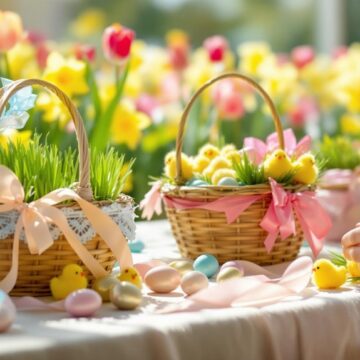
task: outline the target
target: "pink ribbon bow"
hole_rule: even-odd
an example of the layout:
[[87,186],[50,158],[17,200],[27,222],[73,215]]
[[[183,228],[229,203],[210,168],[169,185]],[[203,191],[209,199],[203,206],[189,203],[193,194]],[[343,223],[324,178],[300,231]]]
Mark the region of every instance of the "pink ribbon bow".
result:
[[106,276],[107,272],[89,252],[69,226],[63,211],[53,206],[67,200],[73,200],[77,202],[92,225],[97,234],[106,242],[121,266],[126,267],[132,266],[132,256],[126,240],[120,229],[112,220],[112,219],[95,206],[81,198],[73,191],[69,189],[59,189],[52,192],[39,199],[28,204],[24,202],[24,190],[20,182],[14,173],[4,166],[0,166],[0,213],[15,210],[19,211],[19,217],[16,225],[14,237],[11,268],[8,274],[0,282],[0,288],[9,293],[15,285],[18,274],[19,258],[19,239],[22,229],[24,229],[29,250],[31,254],[41,254],[53,244],[53,240],[48,227],[48,223],[54,223],[62,232],[73,249],[92,274],[96,277]]
[[286,192],[275,180],[269,179],[272,190],[273,199],[265,216],[260,224],[261,227],[269,233],[264,243],[268,252],[271,251],[279,234],[283,241],[292,234],[296,235],[296,227],[294,213],[296,214],[306,239],[311,247],[314,256],[317,256],[323,246],[325,238],[332,226],[331,220],[326,211],[321,206],[315,197],[315,193],[310,191],[295,193]]
[[149,220],[153,217],[154,213],[158,214],[159,216],[162,212],[162,202],[160,190],[162,185],[162,181],[156,181],[153,185],[149,192],[145,195],[144,199],[140,202],[140,209],[143,210],[142,214],[142,218],[147,218],[145,219]]
[[[273,133],[267,137],[266,143],[259,139],[254,137],[248,137],[244,139],[244,151],[254,163],[259,164],[263,162],[265,158],[266,154],[270,153],[279,148],[279,142],[277,133]],[[311,140],[310,136],[306,136],[297,144],[296,138],[292,129],[287,129],[283,132],[285,143],[285,150],[288,155],[296,157],[296,158],[310,150],[311,146]]]

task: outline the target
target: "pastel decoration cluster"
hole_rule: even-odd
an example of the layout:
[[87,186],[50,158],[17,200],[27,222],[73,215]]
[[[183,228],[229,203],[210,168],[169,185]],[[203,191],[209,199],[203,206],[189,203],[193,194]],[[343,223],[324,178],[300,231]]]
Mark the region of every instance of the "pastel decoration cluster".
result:
[[[29,117],[28,111],[34,107],[36,98],[37,97],[32,91],[32,87],[28,86],[16,92],[16,93],[10,97],[8,109],[7,107],[0,116],[0,130],[13,129],[20,129],[24,127]],[[0,78],[1,83],[3,88],[8,87],[13,81],[4,78]]]
[[321,290],[325,290],[336,289],[342,286],[346,282],[347,278],[347,268],[344,266],[338,266],[334,264],[328,259],[319,259],[314,263],[313,270],[313,275],[312,280],[315,285]]
[[16,315],[16,309],[14,305],[9,297],[4,291],[0,290],[0,333],[7,331],[11,326],[15,319]]
[[52,295],[56,300],[60,300],[64,299],[71,293],[77,290],[86,289],[88,285],[88,281],[82,268],[82,267],[76,264],[69,264],[64,267],[60,276],[52,278],[50,282],[50,287]]

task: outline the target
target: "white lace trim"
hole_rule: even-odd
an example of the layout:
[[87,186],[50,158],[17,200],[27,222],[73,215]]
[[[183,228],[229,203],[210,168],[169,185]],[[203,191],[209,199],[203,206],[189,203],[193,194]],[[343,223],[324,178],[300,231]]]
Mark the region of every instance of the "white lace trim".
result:
[[[102,211],[110,216],[113,220],[121,229],[126,238],[131,241],[135,239],[135,219],[134,206],[130,204],[117,203],[115,202],[110,205],[101,207]],[[69,226],[79,237],[82,243],[85,243],[90,240],[95,236],[95,232],[90,223],[83,213],[81,209],[76,209],[64,207],[65,208],[60,208],[67,218]],[[15,226],[19,215],[17,211],[12,211],[10,212],[0,214],[0,240],[5,239],[14,234],[15,230]],[[57,226],[53,224],[49,224],[49,227],[53,240],[57,240],[61,233]],[[21,240],[25,240],[24,232],[22,232],[20,238]]]

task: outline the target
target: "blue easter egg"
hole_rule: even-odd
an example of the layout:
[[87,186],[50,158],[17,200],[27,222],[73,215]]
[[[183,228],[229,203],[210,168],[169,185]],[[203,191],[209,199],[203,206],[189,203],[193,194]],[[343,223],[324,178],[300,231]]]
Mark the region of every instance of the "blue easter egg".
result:
[[188,186],[205,186],[209,185],[209,184],[202,180],[198,179],[194,179],[189,181],[185,184]]
[[201,255],[194,261],[193,266],[195,271],[197,271],[201,272],[207,276],[209,278],[213,276],[218,270],[219,268],[219,264],[215,256],[214,256],[210,254],[205,254]]
[[136,253],[141,253],[145,246],[145,244],[140,240],[136,240],[129,242],[129,247],[131,251],[131,252]]
[[219,186],[238,186],[238,182],[233,178],[229,177],[225,177],[221,179],[218,183]]

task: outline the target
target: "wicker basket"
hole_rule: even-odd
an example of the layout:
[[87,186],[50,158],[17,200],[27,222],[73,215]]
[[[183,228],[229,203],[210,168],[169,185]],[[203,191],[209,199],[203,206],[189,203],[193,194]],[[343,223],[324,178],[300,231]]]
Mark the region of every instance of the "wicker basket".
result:
[[[296,235],[289,237],[285,240],[277,239],[275,245],[269,254],[265,248],[264,243],[267,233],[260,227],[260,223],[266,213],[272,198],[270,186],[266,184],[260,185],[236,187],[223,186],[210,186],[194,187],[184,186],[184,181],[182,177],[181,159],[184,131],[188,115],[196,99],[203,91],[216,82],[222,79],[232,77],[242,79],[258,91],[269,106],[278,136],[280,147],[284,148],[283,132],[281,122],[271,99],[264,89],[251,79],[245,76],[235,73],[228,73],[219,76],[205,83],[193,96],[185,108],[179,126],[176,147],[176,165],[177,171],[176,186],[164,186],[161,191],[163,195],[174,198],[200,200],[206,202],[212,201],[227,196],[242,195],[246,196],[253,195],[263,195],[262,199],[255,202],[237,218],[234,223],[228,224],[224,213],[200,209],[186,209],[180,210],[165,205],[166,213],[171,225],[172,231],[182,256],[193,259],[202,254],[209,253],[217,257],[220,263],[236,259],[247,260],[262,265],[276,264],[292,260],[296,258],[303,240],[303,232],[296,218]],[[293,191],[302,191],[302,189],[293,187],[286,190]]]
[[[91,284],[93,277],[86,268],[69,244],[64,236],[60,235],[53,245],[40,255],[34,255],[29,252],[28,245],[23,241],[20,242],[19,256],[19,270],[16,285],[10,293],[13,296],[47,296],[51,295],[49,285],[50,279],[55,276],[58,276],[64,266],[70,263],[77,263],[83,266]],[[39,85],[44,87],[56,94],[65,105],[69,111],[75,126],[78,143],[80,167],[80,179],[76,189],[79,196],[86,200],[91,202],[93,198],[90,182],[90,164],[88,142],[85,130],[80,114],[69,98],[59,88],[48,82],[36,79],[28,79],[14,82],[6,92],[1,91],[0,96],[0,113],[1,113],[12,95],[17,91],[27,86]],[[107,272],[111,272],[115,262],[115,258],[112,252],[105,242],[99,235],[95,235],[91,240],[87,241],[84,245],[89,252],[100,264]],[[12,260],[13,236],[0,241],[0,280],[8,273],[11,266]],[[132,198],[125,196],[121,196],[118,201],[124,203],[132,203]],[[79,205],[73,205],[76,209]],[[60,205],[58,208],[65,207]],[[104,205],[104,201],[100,205]]]

